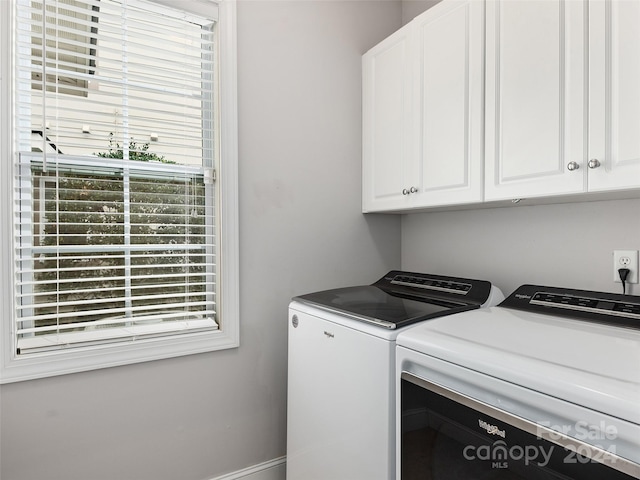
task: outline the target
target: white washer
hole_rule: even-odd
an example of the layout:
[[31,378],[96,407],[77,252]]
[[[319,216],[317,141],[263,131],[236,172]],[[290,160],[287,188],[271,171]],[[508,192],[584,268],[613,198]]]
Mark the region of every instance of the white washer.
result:
[[[499,306],[450,316],[406,329],[397,339],[398,462],[397,473],[405,480],[417,478],[428,469],[434,480],[451,478],[454,470],[468,480],[510,471],[512,478],[640,478],[640,297],[530,285],[523,285]],[[417,444],[428,437],[432,447],[426,449]],[[554,453],[548,462],[543,462],[542,454],[547,451]],[[531,454],[529,459],[515,458],[528,450]],[[485,458],[477,455],[481,447]],[[438,442],[449,447],[437,448]]]
[[337,289],[294,298],[289,309],[287,440],[287,480],[389,480],[395,478],[395,338],[410,324],[460,311],[496,304],[504,298],[499,289],[484,281],[393,271],[372,285]]

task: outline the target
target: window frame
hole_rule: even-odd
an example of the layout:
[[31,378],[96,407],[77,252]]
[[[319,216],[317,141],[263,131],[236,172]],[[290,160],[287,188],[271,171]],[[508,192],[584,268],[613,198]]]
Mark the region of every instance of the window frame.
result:
[[[138,342],[88,346],[19,356],[15,352],[15,328],[14,267],[15,263],[13,227],[15,195],[13,181],[17,160],[16,141],[14,137],[13,68],[11,55],[13,22],[15,2],[0,2],[0,229],[0,285],[4,294],[0,310],[0,384],[156,360],[232,348],[239,346],[239,272],[238,205],[237,82],[236,0],[195,0],[189,3],[196,14],[218,7],[219,76],[218,87],[219,110],[216,122],[219,133],[220,157],[216,170],[219,208],[217,221],[219,230],[218,242],[219,314],[219,330],[190,335],[180,335],[146,339]],[[172,4],[164,0],[149,0],[162,5]]]

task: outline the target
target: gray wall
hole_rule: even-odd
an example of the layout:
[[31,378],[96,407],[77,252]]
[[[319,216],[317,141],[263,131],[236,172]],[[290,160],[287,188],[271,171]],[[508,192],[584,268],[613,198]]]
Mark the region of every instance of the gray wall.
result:
[[418,15],[443,0],[402,0],[402,25],[405,25]]
[[286,310],[290,296],[340,285],[372,282],[388,269],[400,267],[400,217],[360,215],[361,101],[360,55],[401,25],[401,8],[398,2],[373,1],[291,2],[240,1],[238,6],[240,179],[241,347],[237,349],[0,386],[0,479],[5,480],[204,480],[284,455],[286,450]]
[[[627,249],[640,250],[640,199],[537,206],[522,206],[477,210],[405,215],[402,221],[402,265],[404,269],[488,279],[495,283],[507,294],[522,284],[527,283],[622,293],[621,284],[613,282],[612,253],[614,249]],[[628,293],[640,295],[640,288],[636,283]]]

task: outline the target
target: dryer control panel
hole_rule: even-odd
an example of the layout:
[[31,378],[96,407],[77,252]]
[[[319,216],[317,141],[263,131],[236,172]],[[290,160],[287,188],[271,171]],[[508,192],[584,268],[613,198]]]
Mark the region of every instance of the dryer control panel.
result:
[[589,291],[534,285],[522,285],[499,305],[503,307],[510,308],[545,314],[549,314],[599,322],[618,324],[635,328],[640,328],[640,296],[626,295],[603,292]]

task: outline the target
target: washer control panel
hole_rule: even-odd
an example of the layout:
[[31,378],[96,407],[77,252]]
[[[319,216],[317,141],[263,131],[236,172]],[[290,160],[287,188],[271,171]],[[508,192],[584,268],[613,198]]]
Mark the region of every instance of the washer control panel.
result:
[[393,285],[401,285],[411,287],[436,290],[444,291],[452,293],[464,295],[471,290],[471,284],[458,282],[449,280],[442,280],[431,278],[425,276],[403,275],[397,275],[389,282]]
[[424,298],[438,298],[480,305],[487,301],[490,295],[492,286],[489,281],[437,275],[425,273],[419,273],[394,270],[390,272],[373,284],[373,285],[393,294]]

